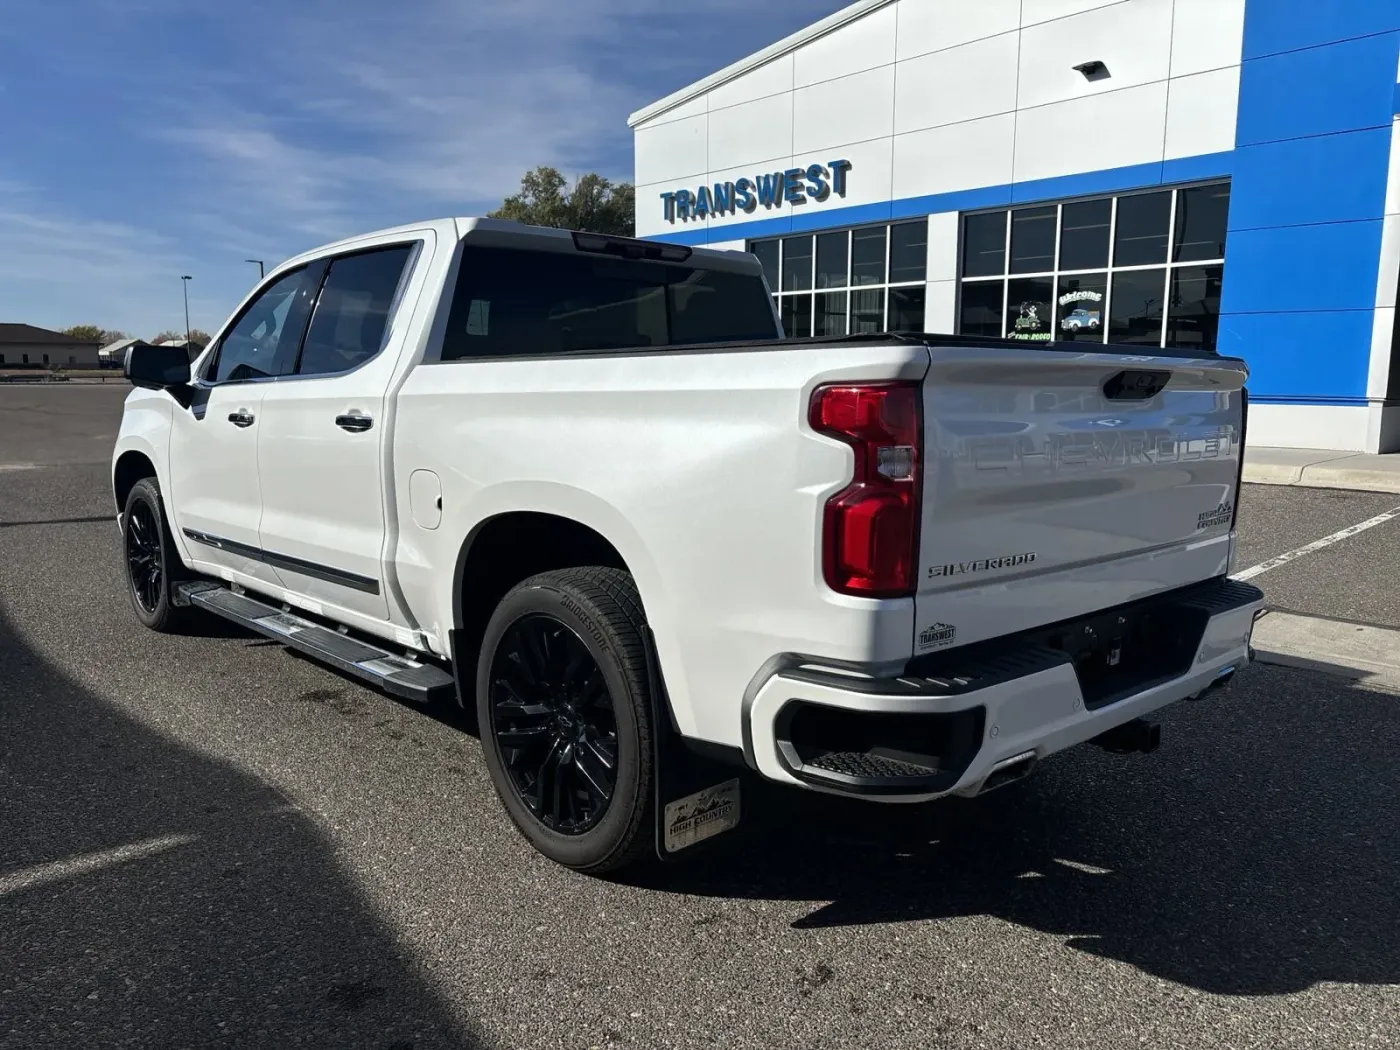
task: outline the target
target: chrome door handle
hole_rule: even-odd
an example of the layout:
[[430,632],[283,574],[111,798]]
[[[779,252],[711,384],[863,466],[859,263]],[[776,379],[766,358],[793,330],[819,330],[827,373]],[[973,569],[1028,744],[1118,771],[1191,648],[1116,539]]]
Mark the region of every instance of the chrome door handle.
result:
[[361,432],[368,431],[373,425],[372,417],[360,414],[343,414],[336,417],[335,422],[338,427],[350,432]]
[[241,409],[228,415],[228,421],[241,428],[245,428],[253,425],[255,418],[253,415],[245,410]]

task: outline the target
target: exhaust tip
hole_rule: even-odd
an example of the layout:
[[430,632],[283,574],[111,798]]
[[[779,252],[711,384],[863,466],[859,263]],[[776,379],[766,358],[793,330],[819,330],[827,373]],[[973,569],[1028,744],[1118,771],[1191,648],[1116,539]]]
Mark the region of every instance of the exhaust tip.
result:
[[979,795],[1024,778],[1030,774],[1035,765],[1037,756],[1035,751],[1028,751],[1000,761],[994,765],[978,790]]

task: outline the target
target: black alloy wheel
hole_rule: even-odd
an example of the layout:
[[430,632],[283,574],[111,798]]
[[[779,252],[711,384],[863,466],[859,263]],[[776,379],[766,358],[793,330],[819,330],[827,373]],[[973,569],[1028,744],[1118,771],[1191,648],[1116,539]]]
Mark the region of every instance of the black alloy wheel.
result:
[[180,633],[190,626],[194,612],[190,607],[175,605],[173,591],[175,585],[189,576],[172,541],[157,479],[143,478],[133,486],[127,497],[122,514],[123,551],[130,598],[137,617],[145,627],[165,633]]
[[486,627],[475,671],[475,705],[486,764],[499,799],[523,836],[544,856],[574,870],[600,875],[643,862],[655,849],[653,707],[646,618],[634,580],[625,570],[601,565],[550,570],[521,581],[500,600]]
[[523,616],[508,627],[495,652],[491,667],[490,724],[512,787],[533,816],[552,832],[573,837],[594,828],[606,813],[616,791],[618,756],[618,725],[613,700],[599,666],[578,634],[558,619],[539,613]]
[[165,569],[162,536],[150,504],[144,500],[134,501],[129,511],[129,519],[125,540],[125,549],[128,573],[134,599],[140,611],[149,616],[155,616],[160,608],[165,580]]

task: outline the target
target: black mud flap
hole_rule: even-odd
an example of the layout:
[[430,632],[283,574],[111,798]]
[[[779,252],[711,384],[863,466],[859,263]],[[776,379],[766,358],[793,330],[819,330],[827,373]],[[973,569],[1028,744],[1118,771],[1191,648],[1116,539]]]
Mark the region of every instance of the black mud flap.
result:
[[738,827],[742,813],[742,787],[746,779],[747,767],[700,754],[688,747],[675,726],[656,658],[654,640],[648,629],[647,636],[648,671],[653,718],[655,803],[654,808],[656,853],[663,863],[692,858],[725,839],[724,833]]

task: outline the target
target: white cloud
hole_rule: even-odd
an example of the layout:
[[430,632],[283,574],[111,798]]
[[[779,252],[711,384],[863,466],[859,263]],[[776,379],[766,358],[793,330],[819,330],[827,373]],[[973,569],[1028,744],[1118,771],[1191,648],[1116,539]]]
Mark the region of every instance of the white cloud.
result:
[[[811,0],[806,12],[736,0],[708,0],[699,14],[662,0],[303,0],[249,0],[234,6],[179,0],[84,0],[83,16],[40,7],[9,29],[44,54],[45,75],[67,82],[66,96],[85,98],[74,124],[103,121],[123,152],[85,160],[86,194],[25,194],[0,182],[0,318],[145,328],[171,325],[180,310],[178,274],[196,273],[191,307],[197,327],[216,327],[257,275],[244,258],[263,258],[269,266],[299,251],[355,232],[441,215],[478,213],[495,206],[533,165],[551,164],[572,175],[595,169],[619,181],[632,177],[627,113],[829,12],[840,0]],[[15,312],[41,302],[45,320]],[[107,180],[103,165],[116,162],[125,177]]]

